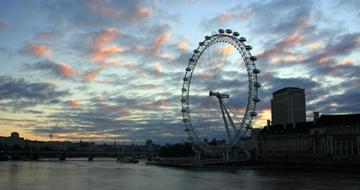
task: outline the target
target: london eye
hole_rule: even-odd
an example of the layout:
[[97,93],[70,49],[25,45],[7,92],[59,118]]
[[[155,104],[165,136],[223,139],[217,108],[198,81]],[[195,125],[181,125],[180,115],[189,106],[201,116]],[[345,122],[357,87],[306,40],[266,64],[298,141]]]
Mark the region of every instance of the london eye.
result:
[[229,153],[236,147],[244,152],[248,152],[245,144],[244,139],[251,134],[252,124],[252,120],[257,114],[255,110],[257,104],[260,100],[258,90],[261,86],[258,80],[258,75],[260,71],[255,64],[257,58],[251,54],[252,46],[246,44],[246,38],[240,36],[238,32],[234,32],[230,29],[219,29],[218,32],[212,34],[199,43],[197,48],[193,50],[193,54],[188,61],[183,79],[181,102],[182,121],[184,124],[184,129],[193,145],[193,148],[196,153],[219,154]]

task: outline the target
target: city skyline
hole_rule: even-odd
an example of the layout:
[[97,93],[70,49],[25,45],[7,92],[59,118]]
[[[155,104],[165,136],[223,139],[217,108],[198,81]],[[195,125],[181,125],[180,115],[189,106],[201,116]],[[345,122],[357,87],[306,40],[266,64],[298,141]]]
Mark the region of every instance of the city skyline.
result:
[[[17,131],[25,138],[35,140],[50,140],[49,135],[53,135],[53,140],[64,140],[77,141],[81,139],[95,141],[143,142],[147,139],[152,139],[156,142],[178,142],[188,139],[181,121],[180,102],[182,79],[189,58],[203,37],[221,28],[230,28],[246,37],[253,48],[252,53],[258,57],[257,66],[261,71],[259,79],[262,85],[259,91],[261,100],[257,108],[258,116],[255,120],[254,127],[263,127],[271,116],[270,103],[272,92],[285,87],[293,86],[305,89],[307,118],[311,119],[313,110],[326,114],[359,113],[360,99],[359,53],[360,41],[359,24],[360,16],[360,3],[345,1],[250,1],[240,4],[236,1],[223,2],[219,1],[142,1],[57,1],[53,2],[31,1],[2,1],[0,8],[0,112],[0,136],[7,136],[13,131]],[[225,57],[234,54],[233,50],[224,47],[218,54]]]

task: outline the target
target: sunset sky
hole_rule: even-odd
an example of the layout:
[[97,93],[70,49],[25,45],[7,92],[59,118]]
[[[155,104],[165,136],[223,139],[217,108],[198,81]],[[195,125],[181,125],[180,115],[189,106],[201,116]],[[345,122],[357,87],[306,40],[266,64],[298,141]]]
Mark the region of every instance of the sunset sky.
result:
[[266,124],[266,120],[271,118],[270,109],[271,92],[284,87],[293,86],[305,88],[308,120],[312,120],[312,111],[318,111],[322,114],[360,113],[360,1],[312,1],[308,0],[300,1],[176,0],[165,0],[143,1],[137,0],[99,1],[95,0],[53,1],[34,0],[30,1],[5,0],[0,2],[0,136],[9,136],[10,132],[16,131],[26,138],[36,140],[49,140],[49,135],[53,135],[55,140],[64,140],[77,141],[81,140],[131,142],[142,143],[147,139],[152,139],[157,143],[185,141],[187,137],[181,121],[180,102],[182,80],[188,60],[200,40],[221,28],[231,28],[247,38],[247,43],[253,46],[252,53],[258,57],[257,66],[261,71],[259,80],[262,84],[260,91],[261,102],[256,109],[259,115],[255,120],[254,127],[260,127]]

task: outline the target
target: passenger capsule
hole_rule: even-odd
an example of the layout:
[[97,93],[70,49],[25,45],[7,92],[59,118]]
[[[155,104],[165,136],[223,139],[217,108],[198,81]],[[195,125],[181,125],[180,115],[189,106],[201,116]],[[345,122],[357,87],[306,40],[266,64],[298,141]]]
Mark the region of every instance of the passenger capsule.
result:
[[194,58],[190,58],[189,61],[190,62],[194,62],[196,60]]
[[233,32],[233,35],[236,37],[240,36],[239,35],[239,33],[237,32]]
[[260,73],[260,70],[256,68],[254,68],[253,71],[253,73],[257,74]]
[[262,86],[261,85],[259,82],[255,82],[254,85],[254,87],[258,88]]
[[230,29],[226,29],[226,33],[231,34],[232,32],[232,30]]
[[188,119],[187,118],[183,118],[183,122],[188,122]]
[[250,59],[252,61],[256,61],[257,59],[257,57],[253,56],[251,56]]
[[226,32],[222,29],[219,29],[218,32],[222,34],[222,33]]
[[188,128],[185,128],[186,133],[187,132],[190,132],[192,130]]
[[186,113],[187,111],[186,107],[185,109],[184,107],[181,111],[182,113]]
[[212,37],[209,36],[205,36],[205,39],[208,40]]
[[183,81],[188,81],[189,80],[186,76],[185,78],[184,76]]
[[204,44],[204,42],[199,42],[199,46],[203,46]]
[[246,45],[245,48],[247,50],[252,50],[252,46],[248,45]]
[[186,69],[187,72],[191,71],[191,69],[192,68],[188,67]]
[[260,98],[256,97],[254,97],[253,100],[255,102],[260,102]]
[[253,117],[257,116],[257,113],[256,112],[252,112],[249,114]]
[[201,52],[197,49],[196,49],[192,52],[197,53]]
[[182,92],[186,92],[188,90],[186,88],[182,88]]
[[239,40],[241,42],[246,42],[246,38],[244,37],[240,37]]
[[186,100],[187,99],[183,98],[180,100],[182,103],[186,102]]

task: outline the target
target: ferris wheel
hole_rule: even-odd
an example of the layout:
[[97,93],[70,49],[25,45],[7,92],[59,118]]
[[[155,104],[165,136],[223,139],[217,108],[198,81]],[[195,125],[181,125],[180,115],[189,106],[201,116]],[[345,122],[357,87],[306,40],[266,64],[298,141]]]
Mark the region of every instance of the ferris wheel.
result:
[[[253,117],[258,116],[255,111],[256,105],[260,100],[258,90],[261,86],[258,80],[258,75],[261,71],[256,68],[255,62],[257,58],[251,55],[252,46],[245,44],[246,38],[240,37],[238,32],[234,32],[230,29],[219,29],[217,33],[205,37],[204,41],[201,41],[189,60],[183,80],[181,103],[182,120],[185,126],[185,131],[193,145],[194,152],[203,152],[211,154],[221,153],[236,146],[246,149],[243,139],[251,133]],[[230,57],[229,51],[223,51],[222,57],[229,57],[230,60],[220,60],[219,50],[230,50],[229,48],[233,49],[238,59]],[[211,136],[218,139],[209,142],[207,138]],[[215,48],[215,56],[213,54]]]

